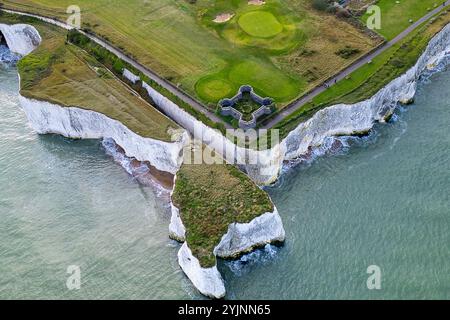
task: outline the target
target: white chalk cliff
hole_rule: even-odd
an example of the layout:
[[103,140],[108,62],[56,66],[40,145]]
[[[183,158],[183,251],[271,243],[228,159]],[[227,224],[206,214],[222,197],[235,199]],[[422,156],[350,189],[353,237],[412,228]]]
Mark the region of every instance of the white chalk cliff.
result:
[[[270,184],[276,181],[280,174],[284,158],[284,144],[280,144],[271,149],[263,151],[256,151],[237,146],[221,134],[220,132],[209,127],[204,124],[144,82],[143,86],[156,105],[167,115],[191,133],[195,139],[201,140],[229,162],[235,164],[243,164],[249,176],[258,184]],[[135,76],[129,71],[125,69],[123,75],[131,81],[135,81]]]
[[[307,153],[310,148],[316,148],[322,145],[331,136],[353,135],[370,131],[376,122],[383,122],[393,113],[398,103],[406,103],[411,101],[415,94],[418,80],[423,73],[444,63],[448,63],[450,39],[450,25],[447,25],[432,39],[414,67],[410,69],[403,75],[392,81],[371,98],[365,101],[350,105],[342,104],[331,106],[319,111],[309,120],[298,125],[280,144],[269,150],[261,151],[249,150],[236,146],[218,132],[208,127],[145,83],[143,85],[157,106],[196,137],[202,137],[204,142],[230,162],[243,164],[249,175],[257,184],[266,185],[273,183],[278,179],[284,162],[294,160]],[[125,70],[124,76],[132,81],[137,78],[130,71]]]
[[284,160],[293,160],[306,153],[310,147],[314,148],[322,145],[327,137],[345,135],[351,135],[370,131],[376,122],[382,122],[392,114],[399,103],[408,103],[414,98],[420,76],[448,62],[450,43],[450,25],[446,25],[429,43],[426,49],[415,65],[400,77],[392,81],[370,99],[352,105],[340,104],[326,108],[318,112],[309,120],[301,124],[290,133],[283,141],[286,152],[284,156]]
[[[140,161],[148,161],[159,170],[176,174],[182,163],[182,151],[189,138],[186,132],[180,135],[178,140],[173,142],[165,142],[140,136],[134,133],[123,124],[100,113],[76,107],[63,107],[53,103],[31,99],[19,95],[20,103],[33,129],[39,134],[55,133],[69,138],[86,139],[111,139],[124,149],[126,156],[135,158]],[[217,248],[219,257],[234,257],[240,252],[246,252],[257,246],[273,242],[280,242],[284,240],[284,230],[277,210],[272,213],[265,214],[247,224],[232,224],[229,231]],[[222,278],[216,267],[210,268],[202,268],[185,243],[179,251],[179,264],[201,293],[213,298],[222,298],[225,294],[225,286]],[[8,47],[21,55],[29,54],[40,44],[41,38],[34,27],[23,25],[10,26],[0,25],[5,35],[7,34]],[[185,230],[178,209],[172,205],[172,218],[170,226],[170,236],[179,241],[185,241]],[[126,75],[133,81],[139,80],[131,74]],[[232,246],[231,241],[235,241]]]
[[[250,223],[233,223],[229,225],[227,233],[222,238],[219,244],[215,247],[213,252],[216,257],[227,259],[234,259],[257,248],[262,247],[268,244],[281,243],[285,241],[285,232],[281,218],[275,206],[274,211],[265,213],[249,222]],[[224,297],[226,293],[225,284],[223,279],[217,268],[217,265],[209,268],[203,268],[198,260],[192,253],[187,242],[185,242],[185,235],[186,231],[181,219],[179,210],[172,203],[171,237],[177,241],[184,242],[178,254],[179,265],[194,285],[202,294],[211,298],[219,299]]]
[[69,138],[86,139],[96,139],[109,138],[114,140],[119,146],[123,148],[127,156],[135,158],[140,161],[148,161],[158,170],[175,174],[179,169],[182,163],[182,150],[186,141],[188,138],[187,134],[180,135],[177,141],[171,142],[166,142],[140,136],[129,129],[120,122],[112,119],[100,113],[75,107],[63,107],[47,102],[34,100],[23,97],[19,98],[22,107],[26,114],[30,124],[37,133],[42,134],[54,133],[62,135]]
[[209,268],[202,268],[198,259],[193,255],[186,242],[185,242],[180,249],[178,253],[178,262],[183,271],[197,289],[205,296],[215,299],[223,298],[226,294],[225,285],[222,277],[216,266]]
[[24,56],[32,52],[42,41],[41,37],[36,29],[32,26],[23,24],[9,25],[4,24],[0,24],[0,31],[4,36],[9,49],[13,52]]
[[[263,163],[258,165],[247,165],[246,169],[255,182],[262,184],[267,184],[276,180],[280,174],[283,161],[293,160],[308,153],[309,149],[319,147],[326,142],[329,137],[345,135],[353,135],[370,131],[377,121],[383,122],[392,115],[399,102],[408,104],[413,98],[421,75],[431,70],[436,69],[449,61],[450,25],[448,25],[433,38],[415,66],[408,70],[405,74],[391,82],[370,99],[351,105],[340,104],[326,108],[316,113],[312,118],[298,126],[277,146],[270,150],[260,152],[256,151],[249,151],[246,156],[245,151],[233,145],[219,133],[204,125],[145,83],[143,84],[150,96],[160,108],[172,118],[187,129],[197,137],[204,137],[203,141],[225,158],[232,161],[249,160],[249,155],[259,157],[262,152]],[[284,240],[284,231],[278,213],[274,212],[265,214],[246,225],[233,224],[218,246],[213,250],[216,256],[225,258],[234,257],[255,247],[271,241]],[[224,297],[225,291],[222,278],[216,267],[210,268],[202,268],[185,242],[178,255],[180,266],[196,287],[204,294],[210,297],[219,298]],[[179,210],[172,205],[172,213],[171,232],[175,239],[185,240],[185,229],[182,223]],[[131,74],[128,70],[125,75],[132,79]]]
[[[140,136],[134,133],[121,123],[97,112],[74,107],[67,108],[47,102],[30,99],[20,96],[19,101],[31,125],[39,134],[56,133],[69,138],[92,139],[110,138],[123,148],[128,157],[133,157],[140,161],[148,161],[158,170],[176,174],[182,163],[182,149],[189,138],[187,133],[180,134],[174,142],[166,142]],[[42,40],[38,32],[33,26],[22,24],[11,25],[0,24],[0,30],[4,36],[10,50],[23,56],[29,54],[39,46]]]
[[285,232],[281,218],[275,206],[274,211],[265,213],[249,222],[250,223],[236,223],[230,224],[228,231],[222,238],[220,242],[214,249],[214,254],[218,257],[228,259],[236,258],[257,248],[262,247],[268,244],[281,243],[285,241]]
[[[207,144],[231,162],[246,163],[245,167],[250,177],[258,184],[270,184],[279,177],[284,161],[293,160],[307,153],[309,149],[322,145],[329,136],[348,135],[369,131],[376,121],[383,121],[392,114],[398,103],[411,100],[414,96],[419,78],[426,71],[448,62],[447,53],[450,42],[450,26],[446,26],[442,31],[433,38],[415,66],[403,75],[386,86],[370,99],[351,105],[337,105],[326,108],[318,112],[309,120],[299,125],[277,146],[267,151],[255,151],[237,147],[216,131],[199,122],[192,116],[145,83],[143,85],[156,104],[170,117],[196,136],[204,138],[203,142]],[[75,138],[111,138],[124,149],[127,155],[142,161],[148,161],[159,170],[176,173],[182,162],[181,151],[185,142],[185,135],[177,141],[169,143],[141,137],[132,132],[122,124],[101,114],[79,108],[66,108],[50,103],[32,100],[22,97],[20,101],[34,129],[39,133],[56,133]],[[247,224],[232,224],[214,251],[218,257],[233,257],[266,243],[283,241],[285,236],[281,220],[276,209],[271,213],[266,213]],[[216,267],[203,269],[185,242],[178,255],[180,265],[196,287],[205,295],[219,299],[226,294],[223,280]],[[11,51],[24,55],[28,54],[38,46],[42,38],[34,27],[23,25],[8,26],[0,23],[0,30],[4,36]],[[185,231],[177,208],[172,207],[171,235],[181,241],[185,240]],[[123,74],[131,79],[136,80],[130,72]],[[252,165],[255,159],[259,161]]]

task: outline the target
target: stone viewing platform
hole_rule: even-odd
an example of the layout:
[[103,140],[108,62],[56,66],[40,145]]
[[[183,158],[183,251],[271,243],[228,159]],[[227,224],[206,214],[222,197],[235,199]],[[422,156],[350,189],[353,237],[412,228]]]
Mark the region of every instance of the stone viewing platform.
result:
[[[239,128],[246,130],[251,129],[256,127],[257,121],[261,116],[271,114],[274,109],[274,100],[268,97],[264,98],[255,93],[252,87],[248,85],[244,85],[240,87],[238,92],[234,97],[222,99],[219,103],[220,111],[221,115],[226,116],[231,116],[239,121]],[[251,118],[250,120],[246,120],[243,113],[239,108],[239,104],[243,102],[246,98],[246,94],[250,98],[251,102],[257,105],[260,105],[258,109],[248,114]]]

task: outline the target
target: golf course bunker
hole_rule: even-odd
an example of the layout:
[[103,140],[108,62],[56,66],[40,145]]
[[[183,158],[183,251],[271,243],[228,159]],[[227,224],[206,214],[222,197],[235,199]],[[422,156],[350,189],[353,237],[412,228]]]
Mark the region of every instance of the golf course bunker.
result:
[[238,23],[241,29],[249,35],[254,37],[261,38],[270,38],[274,37],[279,34],[283,31],[283,26],[273,14],[267,11],[257,10],[259,11],[253,11],[243,14],[239,19]]
[[227,13],[223,13],[216,16],[216,17],[213,21],[213,22],[218,23],[225,23],[232,19],[234,16],[234,14]]
[[266,2],[262,0],[249,0],[248,3],[250,5],[252,5],[261,6],[266,4]]

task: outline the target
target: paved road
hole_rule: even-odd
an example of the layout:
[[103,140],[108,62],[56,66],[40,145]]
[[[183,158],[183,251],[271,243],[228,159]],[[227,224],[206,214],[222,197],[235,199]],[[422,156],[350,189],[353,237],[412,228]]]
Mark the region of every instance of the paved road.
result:
[[[135,60],[129,57],[120,50],[96,36],[79,30],[83,34],[112,53],[131,65],[138,70],[164,88],[190,105],[198,111],[206,115],[210,119],[216,122],[223,123],[226,128],[232,128],[232,126],[224,121],[214,113],[207,110],[205,106],[195,99],[182,91],[174,85],[161,77],[154,72]],[[73,29],[73,27],[58,20],[38,15],[26,13],[20,11],[5,9],[2,11],[33,17],[68,30]]]
[[[413,31],[420,25],[435,15],[444,10],[446,6],[450,4],[450,1],[445,1],[445,3],[441,3],[441,5],[428,13],[420,19],[415,22],[393,39],[381,46],[369,55],[363,57],[355,63],[342,71],[334,77],[326,82],[331,86],[343,79],[362,66],[370,62],[376,57],[390,48],[403,39]],[[265,129],[269,129],[274,126],[309,102],[315,97],[327,89],[325,86],[321,86],[314,89],[306,95],[297,100],[289,105],[262,127]]]
[[[120,50],[114,47],[97,36],[80,31],[89,38],[108,50],[128,63],[157,83],[190,105],[198,111],[204,114],[214,121],[222,123],[228,128],[232,126],[225,122],[215,114],[209,111],[198,101],[185,93],[175,86],[135,60],[130,58]],[[420,25],[435,15],[444,10],[446,6],[450,4],[450,0],[443,3],[412,24],[400,34],[390,41],[385,43],[369,55],[365,56],[358,60],[350,66],[339,73],[328,81],[331,86],[350,75],[354,71],[373,60],[376,57],[390,48],[403,39],[413,31]],[[299,109],[318,95],[328,89],[324,86],[317,87],[307,94],[289,105],[262,127],[268,130]],[[60,21],[53,19],[37,15],[25,13],[14,10],[1,9],[7,12],[19,14],[34,17],[66,29],[72,29],[72,27]]]

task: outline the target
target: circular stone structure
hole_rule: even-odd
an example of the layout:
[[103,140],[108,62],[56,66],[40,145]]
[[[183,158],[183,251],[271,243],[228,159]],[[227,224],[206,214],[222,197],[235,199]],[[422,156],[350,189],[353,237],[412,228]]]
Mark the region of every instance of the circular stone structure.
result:
[[283,31],[283,26],[273,14],[267,11],[257,10],[259,11],[253,11],[243,14],[239,19],[238,23],[242,30],[251,36],[259,38],[269,38],[273,37],[277,35]]

